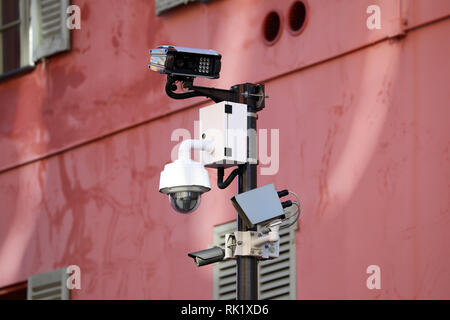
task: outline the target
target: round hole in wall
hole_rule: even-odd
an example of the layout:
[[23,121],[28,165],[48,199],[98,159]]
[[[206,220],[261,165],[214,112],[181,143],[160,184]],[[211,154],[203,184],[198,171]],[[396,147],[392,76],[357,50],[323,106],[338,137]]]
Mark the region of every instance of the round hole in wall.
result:
[[307,7],[303,1],[295,1],[291,6],[289,10],[288,17],[288,21],[289,30],[292,34],[296,35],[300,33],[304,28],[307,18]]
[[275,43],[278,39],[281,33],[281,17],[279,13],[275,11],[270,11],[267,15],[264,20],[263,27],[263,36],[265,41],[267,45],[271,45]]

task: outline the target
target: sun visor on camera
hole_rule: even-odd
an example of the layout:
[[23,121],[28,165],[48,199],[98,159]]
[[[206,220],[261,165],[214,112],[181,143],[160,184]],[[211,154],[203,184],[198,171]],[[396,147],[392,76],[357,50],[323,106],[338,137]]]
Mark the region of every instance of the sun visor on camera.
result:
[[222,261],[225,255],[225,250],[219,247],[214,247],[212,248],[195,252],[191,253],[188,254],[189,257],[193,258],[198,266],[200,266],[220,261]]
[[252,226],[280,217],[284,219],[284,212],[277,192],[273,184],[269,184],[237,195],[232,198],[231,199],[233,205],[238,212],[241,218],[248,224]]

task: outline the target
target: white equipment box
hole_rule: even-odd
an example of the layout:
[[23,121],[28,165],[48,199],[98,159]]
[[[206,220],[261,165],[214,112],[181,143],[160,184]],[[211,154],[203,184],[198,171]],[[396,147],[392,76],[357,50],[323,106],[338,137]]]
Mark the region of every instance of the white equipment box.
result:
[[214,168],[221,167],[229,167],[246,163],[248,158],[247,145],[247,105],[243,104],[224,101],[213,105],[199,109],[200,131],[200,139],[209,140],[214,141],[214,151],[211,153],[205,152],[201,152],[201,160],[205,166]]

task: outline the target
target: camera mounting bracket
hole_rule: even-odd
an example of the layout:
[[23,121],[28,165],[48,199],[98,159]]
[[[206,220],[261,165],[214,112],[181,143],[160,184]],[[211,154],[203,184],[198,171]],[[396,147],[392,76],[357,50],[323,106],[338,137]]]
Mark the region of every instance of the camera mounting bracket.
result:
[[237,231],[225,235],[225,259],[233,259],[239,256],[250,256],[255,257],[259,260],[265,260],[279,258],[279,247],[280,243],[279,230],[282,221],[278,219],[268,225],[269,233],[265,235],[263,233],[255,231]]
[[[194,77],[175,75],[168,75],[165,89],[168,96],[174,99],[185,99],[202,96],[212,99],[216,103],[226,101],[246,104],[257,112],[262,110],[265,106],[265,98],[269,98],[265,94],[265,88],[264,84],[256,84],[246,83],[233,86],[229,90],[198,86],[194,86]],[[191,90],[187,92],[179,93],[174,92],[178,89],[176,82],[182,82],[182,88]]]

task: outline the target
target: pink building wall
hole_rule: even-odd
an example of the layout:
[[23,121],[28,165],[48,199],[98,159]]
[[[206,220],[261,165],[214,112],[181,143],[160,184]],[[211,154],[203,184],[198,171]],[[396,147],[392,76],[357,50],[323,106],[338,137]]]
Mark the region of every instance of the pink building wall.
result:
[[[280,130],[278,174],[259,176],[258,185],[270,183],[296,191],[304,203],[297,237],[297,299],[450,299],[450,115],[449,110],[450,2],[444,0],[362,1],[308,0],[308,22],[302,33],[295,36],[288,32],[287,14],[292,1],[230,0],[193,4],[156,18],[153,1],[135,0],[78,0],[82,15],[82,29],[72,31],[72,51],[39,63],[33,72],[0,82],[0,287],[26,280],[28,276],[73,264],[81,266],[82,289],[74,292],[74,298],[212,299],[212,266],[196,268],[186,254],[191,251],[204,248],[213,243],[213,226],[233,220],[236,214],[228,199],[236,192],[235,185],[222,192],[215,187],[203,197],[199,210],[187,217],[170,211],[167,198],[158,193],[159,174],[176,143],[169,140],[175,128],[193,129],[199,107],[212,103],[204,99],[173,101],[164,94],[165,78],[147,69],[148,50],[164,43],[218,50],[223,56],[221,78],[201,84],[226,88],[242,82],[265,83],[269,99],[259,117],[259,128]],[[261,29],[265,16],[274,9],[283,17],[280,39],[269,47],[262,40]],[[366,268],[373,264],[381,266],[382,290],[368,290]],[[374,3],[381,7],[382,29],[368,30],[366,8]],[[399,16],[407,20],[406,37],[394,40],[388,37]],[[210,171],[211,183],[215,186],[216,171]]]

